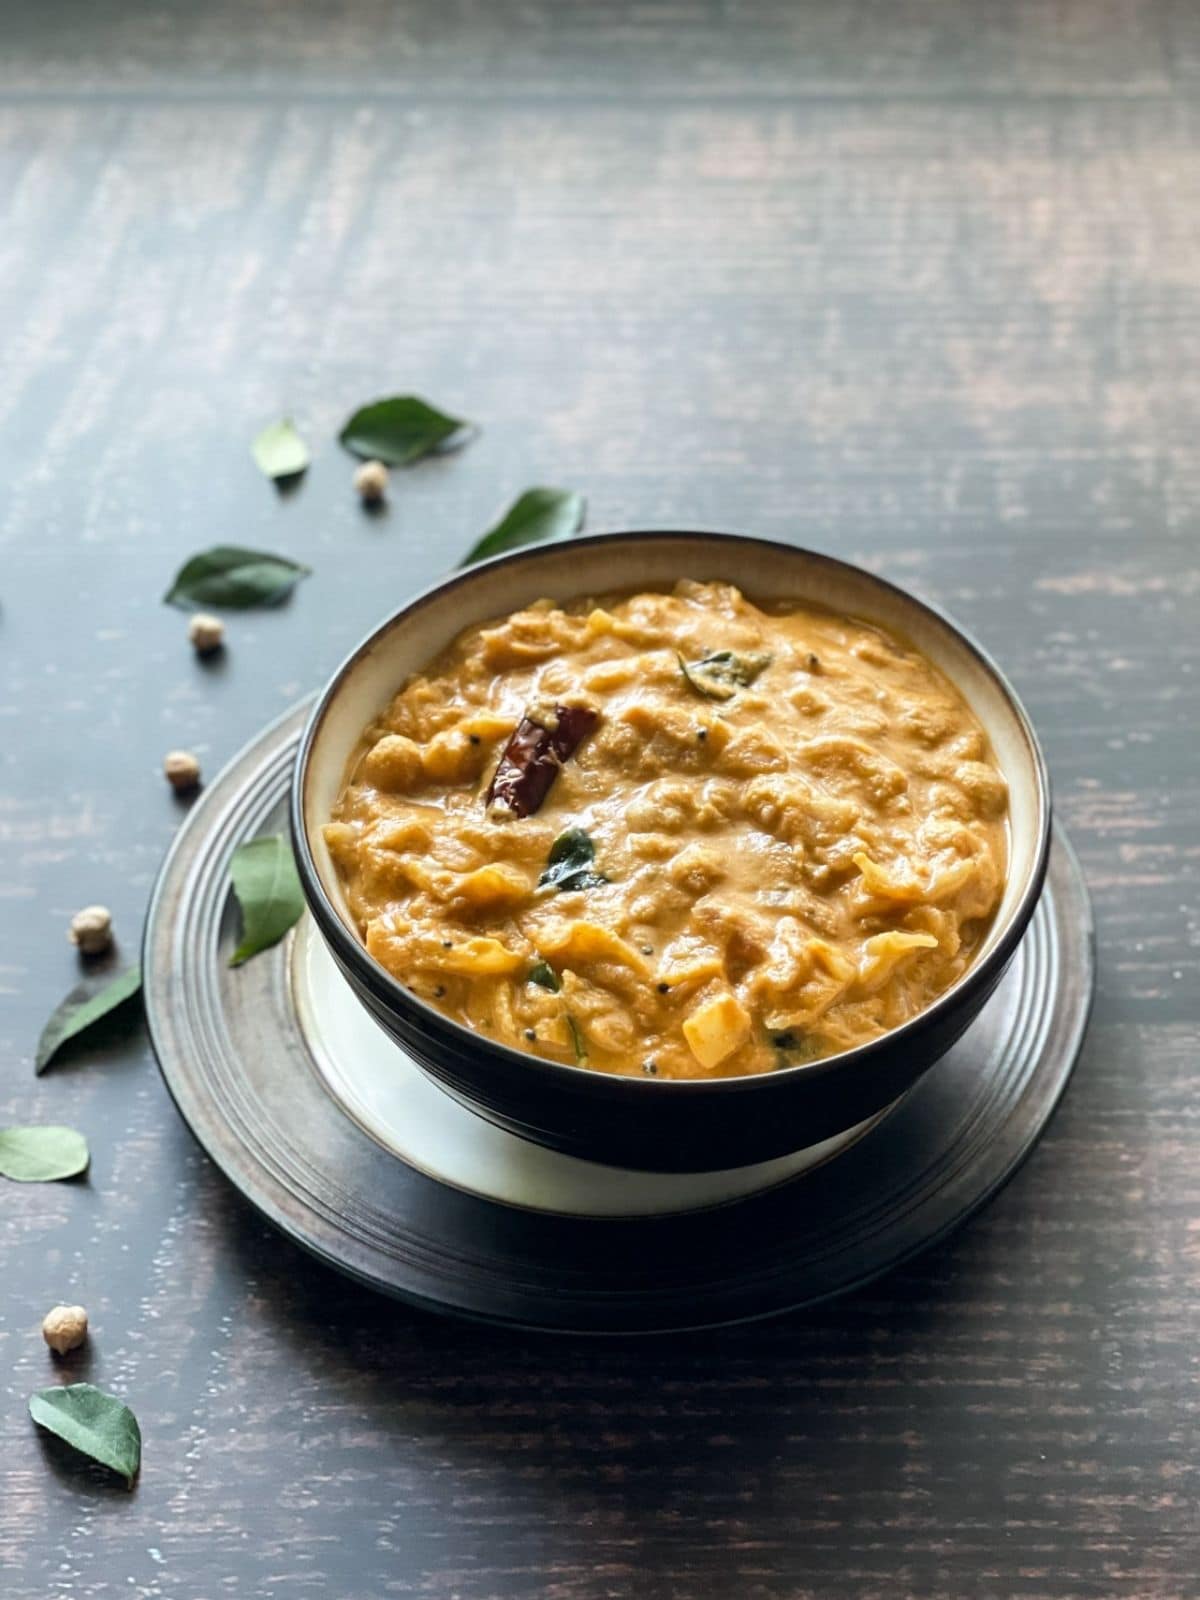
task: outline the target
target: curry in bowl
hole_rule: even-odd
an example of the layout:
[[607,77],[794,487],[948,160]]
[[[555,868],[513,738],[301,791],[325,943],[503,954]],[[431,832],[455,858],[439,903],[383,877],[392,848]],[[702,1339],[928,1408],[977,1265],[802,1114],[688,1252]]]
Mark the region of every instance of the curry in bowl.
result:
[[982,729],[961,695],[929,661],[880,627],[797,602],[753,603],[729,583],[680,582],[673,590],[547,601],[467,629],[406,684],[364,735],[324,836],[368,952],[418,996],[487,1038],[551,1060],[612,1073],[695,1079],[754,1075],[850,1050],[908,1021],[958,981],[983,943],[1005,886],[1007,790]]

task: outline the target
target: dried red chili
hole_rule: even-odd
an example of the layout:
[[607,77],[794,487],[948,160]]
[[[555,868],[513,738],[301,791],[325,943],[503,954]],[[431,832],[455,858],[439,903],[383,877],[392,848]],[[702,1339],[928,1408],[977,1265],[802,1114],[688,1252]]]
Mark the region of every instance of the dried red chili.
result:
[[598,722],[598,713],[588,706],[559,706],[553,708],[554,728],[545,727],[527,713],[513,732],[503,752],[486,794],[487,805],[497,800],[518,817],[526,817],[536,812],[543,802],[561,766],[573,753]]

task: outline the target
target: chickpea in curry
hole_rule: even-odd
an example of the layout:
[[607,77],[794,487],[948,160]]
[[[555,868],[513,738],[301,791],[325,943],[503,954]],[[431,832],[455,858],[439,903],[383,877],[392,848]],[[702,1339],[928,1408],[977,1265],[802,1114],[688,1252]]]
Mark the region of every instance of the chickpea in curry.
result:
[[753,603],[728,583],[682,581],[673,590],[538,602],[508,617],[467,628],[426,669],[409,679],[365,735],[324,835],[369,954],[416,994],[480,1035],[548,1059],[616,1073],[687,1079],[754,1074],[847,1051],[908,1021],[958,980],[982,944],[1002,893],[1007,860],[1006,787],[978,721],[953,685],[914,649],[876,626],[801,603]]

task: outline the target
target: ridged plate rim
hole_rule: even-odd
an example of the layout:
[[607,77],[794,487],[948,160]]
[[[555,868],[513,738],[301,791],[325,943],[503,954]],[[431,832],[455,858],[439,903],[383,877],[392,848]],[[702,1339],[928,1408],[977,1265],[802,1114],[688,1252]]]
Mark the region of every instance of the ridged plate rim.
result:
[[[1056,823],[1047,886],[1017,955],[979,1021],[891,1115],[825,1167],[712,1210],[655,1218],[593,1218],[532,1213],[450,1188],[381,1149],[324,1091],[315,1069],[275,1080],[263,1062],[304,1053],[291,1005],[285,946],[229,972],[234,923],[228,892],[228,861],[237,843],[283,824],[291,767],[311,698],[287,712],[254,738],[199,797],[167,854],[151,899],[144,940],[145,995],[150,1034],[168,1090],[200,1145],[255,1208],[310,1253],[360,1281],[427,1309],[538,1329],[600,1333],[683,1331],[777,1315],[857,1288],[943,1238],[989,1199],[1028,1155],[1064,1091],[1084,1035],[1094,986],[1094,935],[1086,884],[1068,839]],[[1003,1015],[1002,1037],[978,1068],[972,1045]],[[748,1243],[764,1231],[787,1244],[757,1255]],[[827,1227],[805,1238],[804,1226],[822,1206]]]

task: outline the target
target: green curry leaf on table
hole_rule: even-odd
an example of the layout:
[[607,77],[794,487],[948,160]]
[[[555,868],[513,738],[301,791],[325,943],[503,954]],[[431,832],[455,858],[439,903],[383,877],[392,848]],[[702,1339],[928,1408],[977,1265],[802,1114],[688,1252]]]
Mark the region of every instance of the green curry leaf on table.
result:
[[141,1432],[135,1415],[123,1402],[87,1382],[47,1388],[32,1394],[27,1405],[34,1423],[61,1439],[78,1452],[118,1473],[131,1489],[140,1466],[141,1454]]
[[254,460],[264,475],[274,480],[296,476],[307,468],[311,460],[310,450],[288,417],[266,426],[256,437],[251,447]]
[[586,500],[578,491],[540,486],[527,489],[514,501],[497,524],[481,537],[459,564],[464,566],[529,545],[565,540],[579,532],[585,522]]
[[231,859],[230,874],[242,916],[242,937],[230,960],[230,966],[239,966],[254,955],[276,944],[298,920],[304,909],[304,899],[290,843],[282,836],[276,835],[250,841],[239,846]]
[[57,1006],[42,1030],[35,1053],[35,1072],[40,1075],[68,1041],[84,1035],[103,1020],[127,1005],[140,995],[142,984],[141,965],[135,964],[122,972],[98,989],[84,984],[76,988]]
[[219,545],[194,555],[181,567],[163,599],[168,603],[189,609],[198,605],[211,605],[233,609],[246,609],[277,604],[287,596],[299,581],[311,572],[310,567],[282,556],[237,546]]
[[465,420],[444,412],[415,395],[399,395],[378,400],[360,408],[345,423],[339,436],[344,447],[362,459],[377,459],[392,467],[408,466],[430,454],[464,441],[472,425]]
[[0,1175],[17,1182],[50,1182],[73,1178],[86,1171],[90,1159],[86,1138],[76,1130],[60,1125],[25,1125],[0,1128]]

